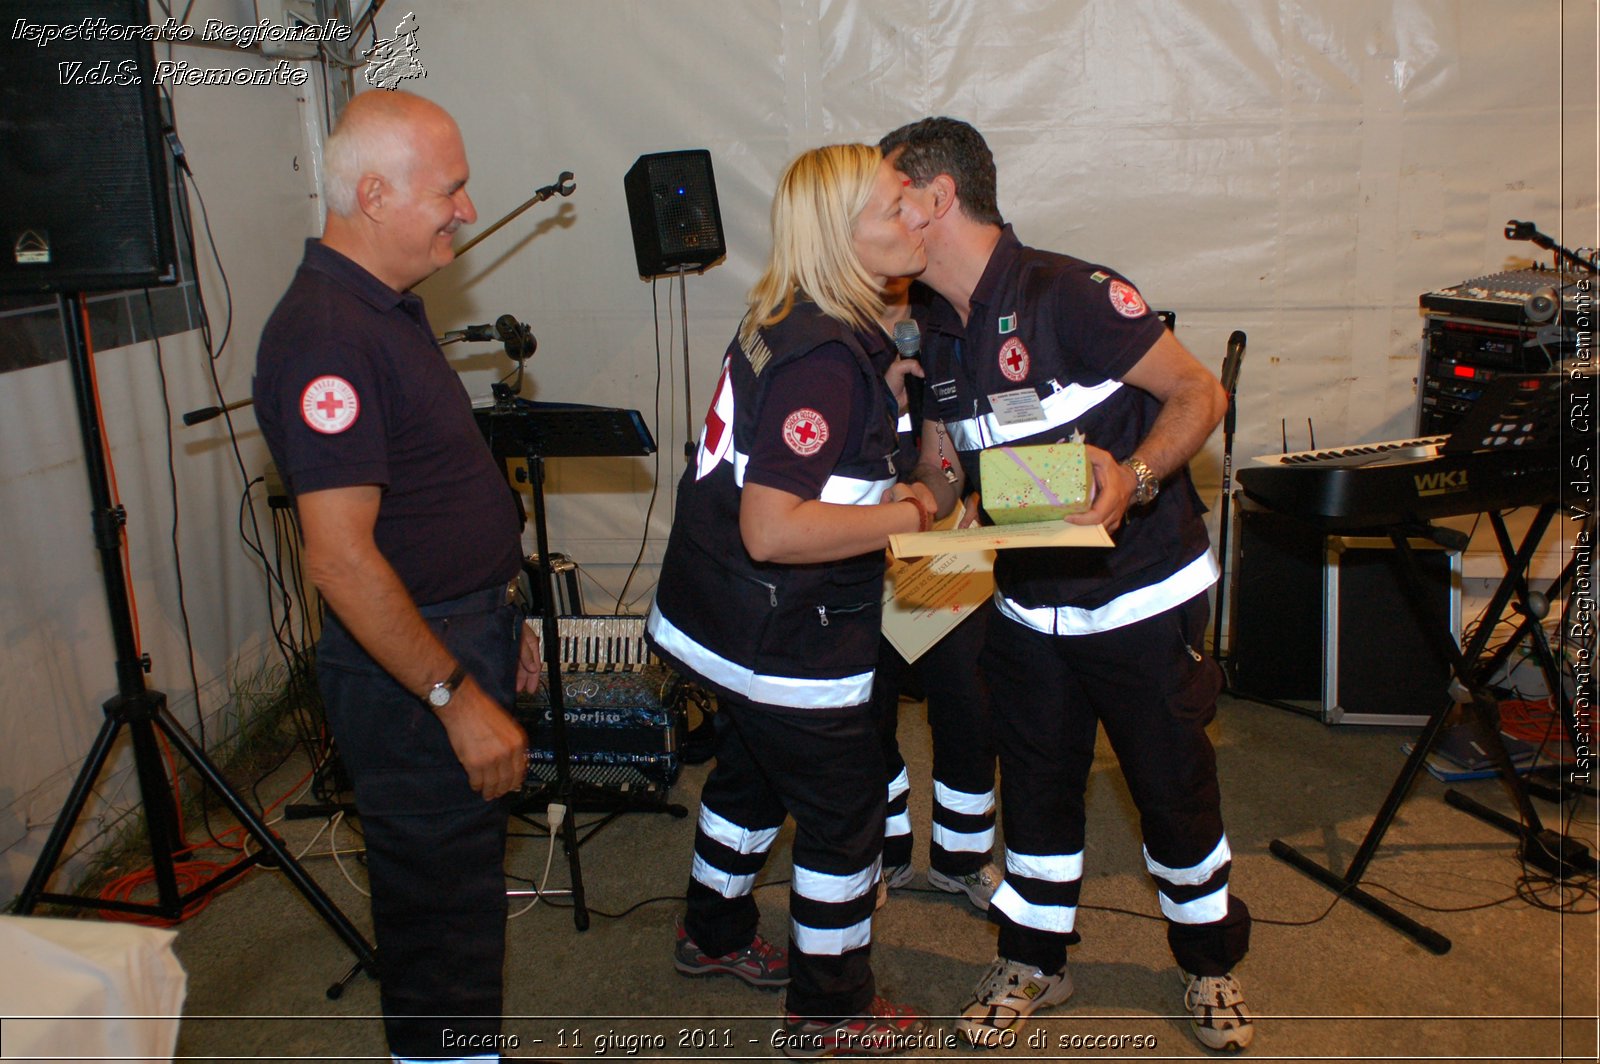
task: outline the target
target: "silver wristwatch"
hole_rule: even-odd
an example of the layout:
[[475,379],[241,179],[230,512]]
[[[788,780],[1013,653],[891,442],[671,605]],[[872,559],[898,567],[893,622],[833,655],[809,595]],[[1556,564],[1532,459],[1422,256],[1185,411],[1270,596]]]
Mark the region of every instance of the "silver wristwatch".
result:
[[465,678],[466,670],[464,665],[457,663],[456,667],[446,680],[433,684],[426,694],[425,698],[430,707],[436,710],[446,707],[450,702],[455,692]]
[[1160,481],[1152,469],[1142,460],[1131,455],[1120,463],[1132,472],[1136,480],[1136,488],[1131,501],[1133,505],[1144,505],[1153,501],[1160,492]]

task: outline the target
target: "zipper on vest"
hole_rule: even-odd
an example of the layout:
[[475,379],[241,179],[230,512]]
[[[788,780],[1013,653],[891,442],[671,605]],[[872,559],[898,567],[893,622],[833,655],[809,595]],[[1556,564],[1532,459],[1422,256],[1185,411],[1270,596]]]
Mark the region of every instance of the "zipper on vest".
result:
[[772,608],[776,608],[778,604],[776,585],[772,583],[758,579],[752,578],[758,584],[766,588],[768,592],[769,603]]
[[[836,614],[846,614],[859,612],[869,607],[872,603],[861,603],[852,605],[833,607],[832,612]],[[829,617],[829,607],[820,604],[815,607],[818,614],[821,627],[828,627],[831,623]]]

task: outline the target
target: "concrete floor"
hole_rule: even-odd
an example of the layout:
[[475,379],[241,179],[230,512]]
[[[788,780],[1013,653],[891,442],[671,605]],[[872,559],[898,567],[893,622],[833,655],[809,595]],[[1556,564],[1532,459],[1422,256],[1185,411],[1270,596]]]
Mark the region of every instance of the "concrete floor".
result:
[[[1333,728],[1282,710],[1225,697],[1215,727],[1236,890],[1256,915],[1252,953],[1238,971],[1259,1022],[1251,1057],[1262,1059],[1596,1060],[1597,1053],[1597,923],[1595,890],[1543,889],[1544,902],[1571,901],[1570,913],[1547,912],[1519,896],[1520,865],[1510,838],[1443,803],[1444,785],[1424,775],[1400,810],[1364,877],[1367,889],[1452,941],[1450,952],[1438,956],[1289,867],[1268,851],[1276,838],[1344,871],[1401,766],[1405,728]],[[593,924],[580,934],[569,909],[544,901],[510,923],[505,1033],[518,1043],[508,1056],[540,1060],[768,1058],[781,999],[726,979],[686,980],[670,967],[672,931],[687,873],[702,766],[687,767],[670,795],[690,810],[687,819],[635,813],[608,826],[579,851]],[[1012,1048],[979,1053],[955,1045],[949,1023],[994,953],[994,929],[960,897],[921,889],[898,890],[875,922],[873,961],[882,992],[936,1014],[928,1046],[898,1059],[976,1057],[1028,1059],[1171,1059],[1209,1055],[1190,1035],[1128,798],[1104,741],[1090,788],[1090,842],[1078,925],[1085,939],[1071,958],[1077,993],[1067,1004],[1036,1016]],[[259,871],[181,926],[177,950],[190,978],[179,1049],[181,1059],[385,1059],[375,984],[363,975],[336,1001],[324,992],[351,965],[351,954],[280,875]],[[927,726],[918,707],[904,706],[900,734],[911,768],[919,873],[925,866],[929,803]],[[302,862],[360,928],[370,929],[365,903],[328,858],[325,831]],[[759,889],[765,931],[781,941],[786,927],[788,844],[780,838]],[[1538,802],[1540,816],[1598,851],[1595,801],[1585,797],[1567,813]],[[529,837],[513,844],[512,873],[537,878],[545,866],[547,842]],[[1497,810],[1513,812],[1498,781],[1454,785]],[[308,845],[321,824],[297,820],[279,827],[296,849]],[[569,865],[557,851],[549,883],[566,886]],[[345,860],[353,878],[363,882],[358,862]],[[347,826],[337,843],[357,845]]]

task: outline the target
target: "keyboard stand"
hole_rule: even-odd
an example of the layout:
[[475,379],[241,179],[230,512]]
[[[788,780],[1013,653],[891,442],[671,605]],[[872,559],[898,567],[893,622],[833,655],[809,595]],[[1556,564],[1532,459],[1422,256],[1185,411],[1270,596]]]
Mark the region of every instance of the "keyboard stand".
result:
[[[1457,647],[1446,626],[1427,620],[1427,597],[1418,563],[1407,540],[1414,534],[1438,540],[1458,535],[1432,526],[1391,526],[1385,529],[1395,547],[1406,595],[1417,623],[1452,665],[1452,692],[1463,691],[1482,746],[1494,758],[1496,773],[1519,811],[1520,822],[1509,819],[1452,790],[1446,793],[1447,802],[1518,838],[1521,859],[1557,877],[1593,869],[1593,858],[1582,843],[1544,827],[1529,798],[1526,786],[1516,773],[1500,735],[1497,706],[1484,685],[1503,658],[1499,654],[1475,666],[1514,594],[1525,617],[1534,618],[1526,578],[1528,564],[1558,509],[1555,503],[1541,504],[1520,545],[1514,546],[1500,513],[1488,512],[1507,569],[1466,648]],[[1449,952],[1451,941],[1361,889],[1359,884],[1399,808],[1443,730],[1455,699],[1441,699],[1388,793],[1354,858],[1342,875],[1320,865],[1279,839],[1270,841],[1271,853],[1389,924],[1437,955]],[[1564,725],[1569,722],[1571,707],[1543,629],[1534,619],[1525,634],[1530,638]]]

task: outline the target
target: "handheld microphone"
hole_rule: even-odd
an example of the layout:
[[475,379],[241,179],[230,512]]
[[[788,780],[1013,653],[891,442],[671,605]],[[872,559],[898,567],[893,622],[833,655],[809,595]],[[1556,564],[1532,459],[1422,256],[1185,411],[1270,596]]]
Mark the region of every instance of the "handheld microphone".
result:
[[914,359],[918,357],[920,352],[920,328],[915,320],[907,319],[896,323],[893,332],[893,341],[901,357]]
[[516,361],[522,361],[534,354],[537,348],[537,341],[531,331],[531,327],[520,322],[511,314],[505,314],[496,319],[494,329],[495,335],[505,346],[507,356]]
[[[909,318],[896,323],[893,332],[893,341],[900,357],[907,359],[918,359],[920,354],[920,329],[916,321]],[[908,411],[914,432],[920,432],[922,417],[922,407],[923,393],[920,380],[914,387],[911,383],[911,374],[903,378],[907,393],[907,401]]]
[[469,326],[463,329],[448,331],[439,338],[439,343],[444,344],[462,341],[475,342],[494,341],[497,337],[495,328],[489,324]]

